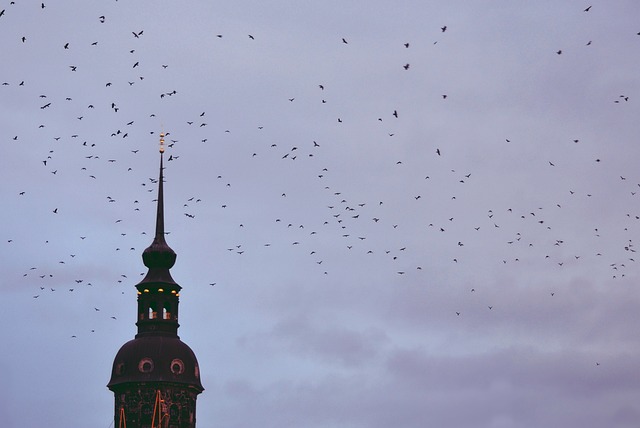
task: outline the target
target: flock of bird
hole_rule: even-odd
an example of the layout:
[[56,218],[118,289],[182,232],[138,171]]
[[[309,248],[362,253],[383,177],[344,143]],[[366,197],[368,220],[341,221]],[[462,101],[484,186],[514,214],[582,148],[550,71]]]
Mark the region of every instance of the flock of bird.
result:
[[[72,37],[59,43],[58,52],[66,62],[52,61],[55,75],[63,75],[65,80],[58,84],[45,78],[16,78],[0,71],[0,98],[18,98],[29,115],[21,124],[0,130],[3,144],[29,153],[24,167],[51,191],[73,181],[72,193],[43,206],[37,184],[13,183],[5,202],[19,210],[31,209],[52,230],[65,223],[49,217],[65,217],[94,197],[102,200],[101,215],[113,215],[105,229],[122,240],[112,250],[122,256],[108,260],[108,264],[123,263],[123,274],[106,280],[132,289],[137,275],[124,270],[136,262],[151,236],[136,227],[152,228],[157,180],[137,170],[151,171],[156,159],[148,156],[160,133],[157,109],[180,113],[179,117],[162,116],[167,135],[166,210],[175,214],[180,203],[180,219],[168,217],[168,223],[208,233],[213,223],[226,229],[218,243],[229,258],[214,261],[209,286],[234,286],[215,277],[216,265],[237,263],[237,257],[260,259],[265,254],[297,254],[309,264],[301,266],[306,273],[341,281],[338,273],[351,258],[366,271],[377,271],[391,283],[427,283],[435,266],[428,260],[436,253],[446,254],[447,269],[473,269],[479,262],[499,270],[500,266],[533,265],[555,277],[568,267],[576,271],[602,265],[610,279],[623,280],[636,261],[634,237],[640,217],[635,211],[622,213],[610,240],[597,222],[574,238],[572,215],[586,207],[595,211],[609,190],[587,191],[575,180],[556,174],[574,158],[596,177],[603,175],[603,155],[551,154],[540,167],[547,180],[556,180],[549,198],[537,195],[529,203],[512,206],[496,198],[493,206],[481,202],[488,178],[485,169],[465,162],[446,140],[425,144],[416,156],[396,148],[411,138],[407,129],[411,114],[392,101],[378,114],[364,119],[367,137],[373,134],[380,157],[362,157],[375,160],[398,187],[377,189],[380,180],[358,175],[379,167],[352,165],[354,171],[347,171],[334,140],[359,140],[360,136],[340,134],[340,126],[358,129],[353,112],[341,106],[342,99],[330,82],[321,80],[281,95],[276,108],[284,116],[296,117],[319,106],[326,109],[317,121],[332,132],[283,141],[276,132],[287,125],[256,122],[243,129],[221,127],[214,103],[226,102],[215,97],[206,104],[179,97],[193,90],[167,73],[178,65],[165,58],[153,61],[152,31],[114,27],[129,36],[114,56],[94,65],[86,58],[99,59],[108,40]],[[21,269],[21,284],[39,304],[62,293],[75,293],[104,283],[105,279],[73,276],[100,261],[79,260],[75,256],[103,244],[91,226],[73,225],[56,235],[69,254],[40,260],[31,256]],[[208,186],[197,186],[197,196],[179,189],[179,174],[188,174],[191,166],[177,166],[206,156],[213,160],[204,169]],[[411,73],[424,73],[411,59],[417,42],[405,41],[397,45],[397,55],[404,57],[388,71],[398,80]],[[12,43],[13,54],[29,56],[32,42],[43,44],[46,34],[20,34],[21,25],[15,25]],[[51,244],[12,230],[4,230],[4,251]],[[615,197],[633,199],[640,190],[640,179],[617,174]],[[450,104],[462,101],[442,87],[428,104],[448,110]],[[433,28],[431,44],[443,48],[455,28],[445,25]],[[30,7],[22,2],[12,2],[0,12],[0,28],[13,18],[14,9]],[[358,45],[348,36],[335,38],[335,49],[345,56]],[[503,135],[498,143],[504,152],[517,150],[519,136]],[[101,82],[100,65],[111,62],[119,74]],[[121,321],[114,311],[91,305],[95,316]],[[611,94],[611,104],[632,105],[633,98],[626,94]],[[90,28],[112,25],[107,13],[96,15]],[[573,136],[560,143],[580,151],[583,137]],[[211,44],[228,42],[225,34],[210,34]],[[131,104],[138,96],[147,99],[148,111]],[[242,43],[258,43],[261,37],[254,33],[246,35]],[[259,174],[268,174],[278,179],[259,184]],[[481,304],[493,312],[501,310],[487,299]],[[540,291],[555,299],[560,291],[552,288]],[[568,53],[565,47],[549,51],[550,57],[557,55]],[[41,4],[39,12],[46,14],[57,6]],[[455,318],[465,314],[453,304],[450,312]],[[161,107],[179,98],[176,110]],[[237,132],[252,142],[231,140]],[[469,293],[480,293],[482,284],[468,288]],[[250,209],[266,213],[259,222]],[[242,165],[242,172],[224,165]],[[582,48],[590,49],[593,44],[589,39]],[[256,205],[245,199],[258,197]],[[590,5],[582,11],[595,13]],[[254,184],[243,175],[254,177]]]

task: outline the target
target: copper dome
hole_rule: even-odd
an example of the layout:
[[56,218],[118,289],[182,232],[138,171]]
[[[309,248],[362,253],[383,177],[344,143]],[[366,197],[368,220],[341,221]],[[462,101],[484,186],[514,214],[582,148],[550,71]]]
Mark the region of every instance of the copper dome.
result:
[[191,348],[183,342],[176,336],[159,336],[151,336],[139,337],[129,341],[122,346],[115,357],[112,369],[111,378],[107,386],[112,390],[120,385],[131,383],[152,382],[167,382],[186,385],[200,392],[204,389],[201,383],[198,363],[195,355]]

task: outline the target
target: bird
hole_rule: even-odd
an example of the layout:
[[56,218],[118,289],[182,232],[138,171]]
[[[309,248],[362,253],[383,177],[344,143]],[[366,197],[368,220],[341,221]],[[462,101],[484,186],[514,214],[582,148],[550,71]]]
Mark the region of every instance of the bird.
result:
[[444,32],[447,30],[447,26],[446,25],[442,27],[441,26],[441,31]]
[[342,42],[345,44],[348,44],[347,40],[344,38],[342,38]]
[[592,5],[588,6],[588,7],[584,9],[584,12],[589,12],[592,7]]

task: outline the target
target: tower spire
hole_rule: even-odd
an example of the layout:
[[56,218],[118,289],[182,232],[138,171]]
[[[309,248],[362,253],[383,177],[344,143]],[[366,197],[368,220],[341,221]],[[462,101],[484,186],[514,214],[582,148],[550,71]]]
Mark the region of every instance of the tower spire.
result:
[[164,224],[163,189],[163,165],[164,143],[164,133],[160,133],[160,144],[159,148],[160,156],[160,163],[159,182],[157,202],[156,232],[155,237],[157,239],[161,238],[164,242]]
[[160,133],[160,165],[158,183],[156,226],[155,236],[150,246],[144,250],[142,256],[144,264],[149,268],[149,271],[141,283],[147,283],[151,282],[177,285],[170,275],[169,269],[174,265],[176,258],[176,254],[169,246],[166,242],[165,237],[164,218],[163,173],[164,133]]
[[115,415],[114,426],[147,427],[174,426],[184,428],[196,428],[196,397],[203,391],[198,364],[195,354],[178,336],[178,310],[181,287],[171,278],[170,269],[175,264],[176,254],[165,241],[163,198],[163,169],[164,133],[160,133],[160,166],[158,184],[156,231],[152,244],[142,253],[143,263],[149,268],[146,276],[137,285],[137,335],[120,348],[114,360],[110,382],[107,386],[115,395]]
[[148,272],[141,282],[136,285],[139,298],[138,335],[145,335],[168,334],[177,336],[178,322],[178,298],[181,287],[175,282],[170,273],[170,269],[175,264],[176,254],[165,241],[163,194],[163,171],[164,133],[160,133],[160,166],[158,182],[157,212],[156,219],[156,232],[152,244],[144,250],[142,256],[144,264],[148,267]]

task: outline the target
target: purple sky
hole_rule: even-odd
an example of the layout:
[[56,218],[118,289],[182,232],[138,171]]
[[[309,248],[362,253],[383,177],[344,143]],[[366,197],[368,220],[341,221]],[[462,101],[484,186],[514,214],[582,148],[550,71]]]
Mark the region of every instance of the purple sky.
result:
[[165,207],[167,241],[179,256],[171,275],[182,286],[179,335],[198,355],[205,391],[198,397],[198,427],[423,428],[636,427],[640,416],[640,300],[635,242],[640,230],[640,20],[638,1],[310,1],[171,2],[146,0],[37,2],[0,1],[0,117],[2,226],[0,237],[4,339],[0,374],[2,427],[111,427],[114,395],[106,388],[115,352],[136,333],[136,285],[146,271],[140,259],[154,232],[159,132],[167,132]]

